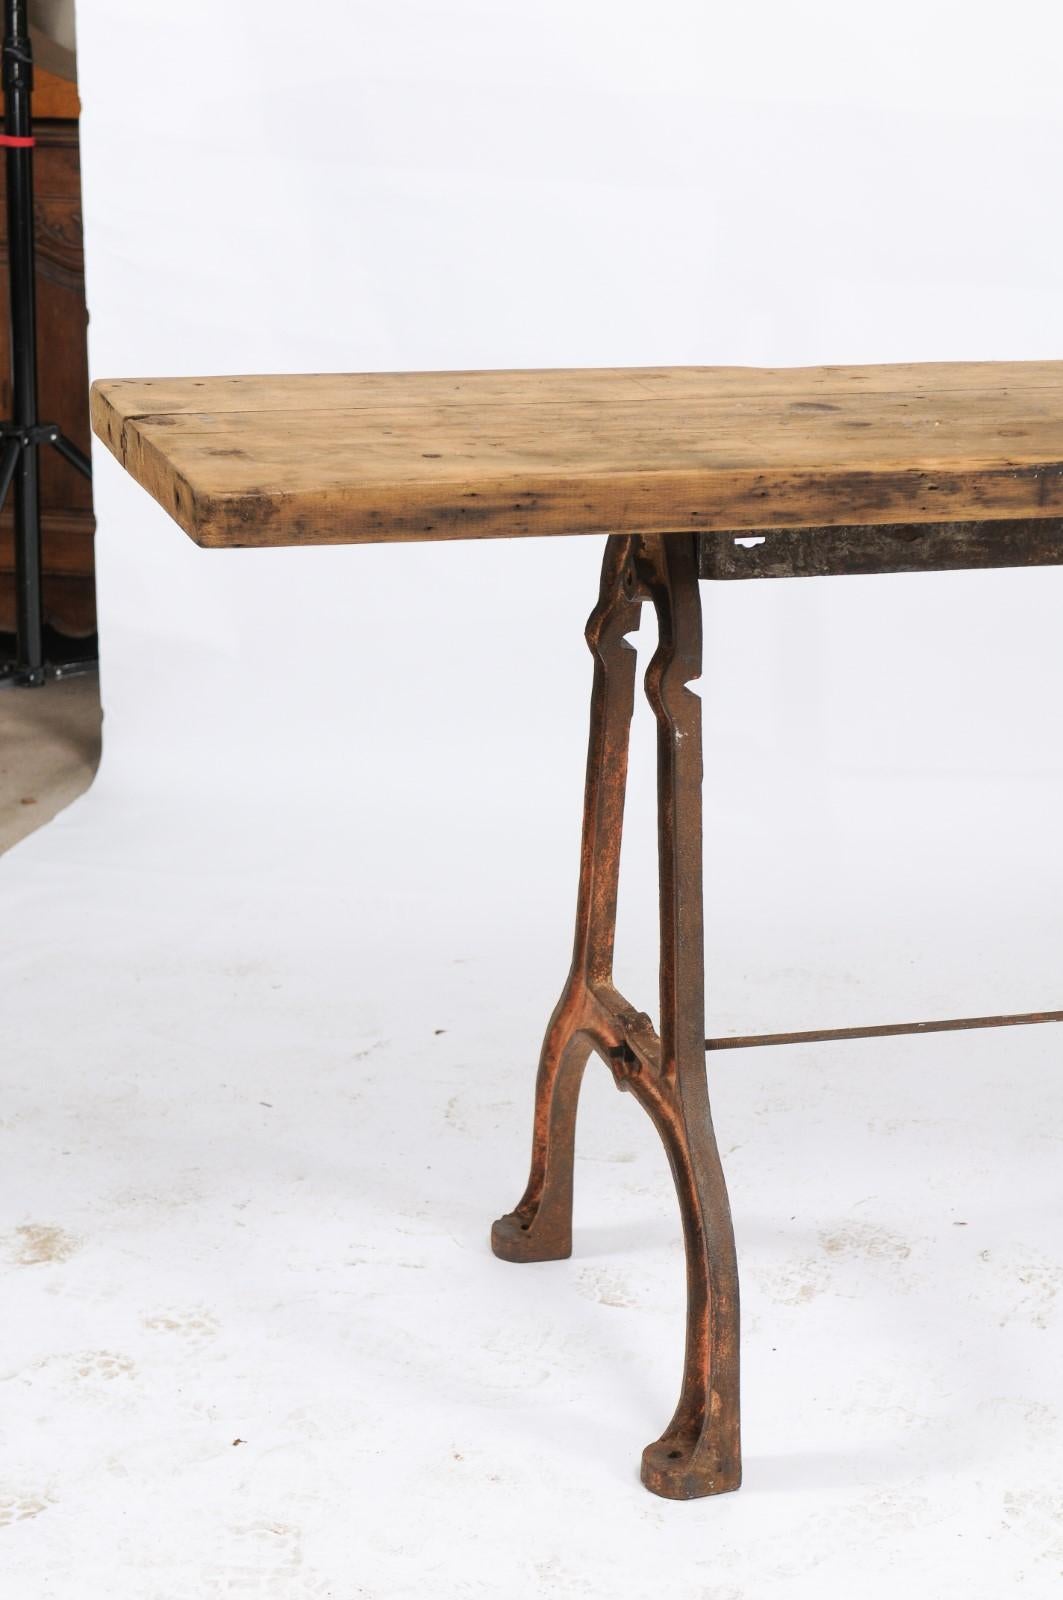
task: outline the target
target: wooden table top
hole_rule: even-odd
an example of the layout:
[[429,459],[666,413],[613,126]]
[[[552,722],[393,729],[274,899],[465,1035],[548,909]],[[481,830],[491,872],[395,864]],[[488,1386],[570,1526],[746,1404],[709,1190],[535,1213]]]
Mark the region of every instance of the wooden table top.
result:
[[201,546],[269,546],[541,535],[990,520],[1063,515],[1063,361],[791,368],[678,368],[234,377],[99,381],[92,387],[93,428],[124,466]]

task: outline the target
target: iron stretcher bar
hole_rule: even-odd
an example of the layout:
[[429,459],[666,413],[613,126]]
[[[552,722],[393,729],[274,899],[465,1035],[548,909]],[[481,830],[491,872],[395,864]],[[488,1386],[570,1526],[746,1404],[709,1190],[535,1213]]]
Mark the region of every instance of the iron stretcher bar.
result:
[[705,1051],[813,1042],[827,1042],[939,1032],[1059,1022],[1063,1022],[1063,1011],[1044,1012],[944,1020],[936,1020],[873,1026],[714,1038],[705,1039]]

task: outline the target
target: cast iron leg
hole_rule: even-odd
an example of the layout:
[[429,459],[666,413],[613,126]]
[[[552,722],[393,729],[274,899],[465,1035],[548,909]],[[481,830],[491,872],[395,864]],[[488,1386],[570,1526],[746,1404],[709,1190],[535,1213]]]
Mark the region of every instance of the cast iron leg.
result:
[[[737,1488],[740,1482],[737,1273],[729,1205],[709,1110],[705,1065],[701,818],[702,764],[700,702],[687,686],[701,671],[701,621],[695,537],[680,534],[608,542],[600,598],[587,635],[596,656],[577,927],[572,971],[547,1033],[538,1077],[531,1179],[517,1210],[494,1225],[492,1241],[496,1254],[514,1261],[553,1259],[571,1252],[572,1166],[577,1099],[585,1063],[592,1048],[608,1063],[620,1088],[630,1090],[649,1113],[664,1143],[675,1181],[684,1228],[688,1287],[687,1350],[679,1405],[664,1435],[643,1453],[642,1480],[655,1493],[682,1500]],[[636,626],[634,603],[647,599],[655,604],[660,641],[647,675],[646,691],[658,721],[658,815],[661,905],[660,1034],[616,992],[611,975],[634,657],[623,636]]]
[[611,984],[621,837],[637,656],[624,636],[638,628],[642,602],[633,595],[634,540],[614,536],[607,541],[598,603],[588,622],[585,636],[595,658],[574,953],[569,976],[546,1031],[537,1078],[531,1173],[527,1189],[515,1211],[493,1224],[492,1246],[497,1256],[522,1263],[570,1256],[575,1123],[579,1090],[593,1039],[586,1026],[597,1007],[595,986]]
[[643,1452],[642,1479],[649,1489],[672,1498],[689,1498],[738,1488],[741,1478],[739,1423],[738,1277],[729,1203],[710,1113],[705,1062],[701,704],[686,685],[702,675],[701,617],[696,540],[679,534],[645,541],[649,585],[658,618],[660,643],[647,674],[647,694],[658,721],[658,808],[661,950],[660,973],[661,1044],[658,1073],[639,1073],[630,1084],[661,1134],[676,1183],[684,1228],[688,1290],[687,1336],[682,1389],[676,1412],[662,1438]]

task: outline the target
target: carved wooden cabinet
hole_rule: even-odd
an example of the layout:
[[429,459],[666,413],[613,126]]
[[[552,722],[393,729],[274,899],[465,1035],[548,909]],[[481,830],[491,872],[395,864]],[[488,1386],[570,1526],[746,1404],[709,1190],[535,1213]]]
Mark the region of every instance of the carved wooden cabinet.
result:
[[[34,96],[36,150],[34,168],[37,262],[37,298],[40,419],[57,422],[70,439],[87,453],[90,441],[88,406],[87,332],[82,235],[77,92],[75,86],[37,67]],[[96,631],[93,560],[94,525],[91,484],[49,448],[40,451],[44,621],[68,636],[86,636]],[[6,232],[6,192],[4,164],[0,158],[0,417],[11,416],[10,350]],[[0,518],[0,633],[14,628],[14,553],[10,504]]]

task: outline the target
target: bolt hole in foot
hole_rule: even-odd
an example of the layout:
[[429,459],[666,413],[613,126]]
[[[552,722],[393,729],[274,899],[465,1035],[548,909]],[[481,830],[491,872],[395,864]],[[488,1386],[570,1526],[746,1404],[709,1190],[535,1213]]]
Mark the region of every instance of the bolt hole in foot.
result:
[[668,1452],[668,1459],[672,1460],[681,1459],[682,1451],[676,1449]]
[[529,1231],[530,1227],[529,1223],[526,1222],[521,1224],[521,1231]]

